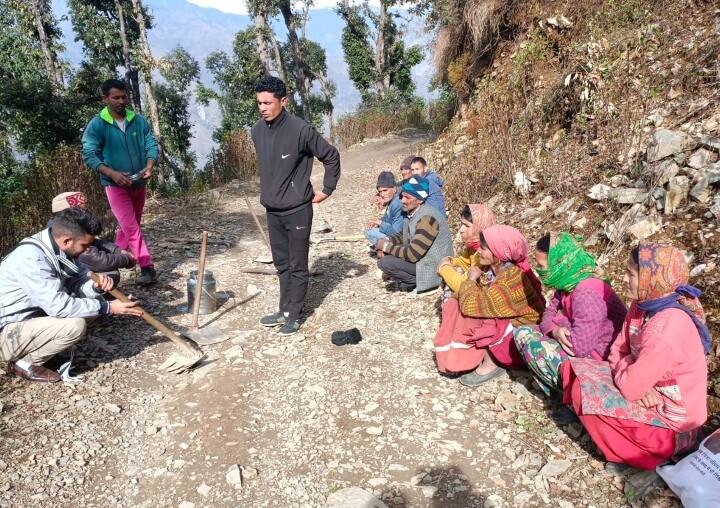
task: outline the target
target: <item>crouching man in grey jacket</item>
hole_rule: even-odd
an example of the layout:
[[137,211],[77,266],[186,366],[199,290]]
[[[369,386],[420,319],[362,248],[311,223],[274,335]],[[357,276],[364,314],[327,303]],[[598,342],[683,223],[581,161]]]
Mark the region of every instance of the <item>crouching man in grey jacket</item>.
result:
[[87,270],[76,265],[76,258],[85,251],[95,238],[91,232],[99,228],[98,220],[88,211],[78,208],[70,208],[55,215],[48,228],[23,240],[0,264],[0,360],[8,362],[8,373],[37,382],[56,382],[60,380],[60,374],[42,366],[50,358],[75,344],[85,336],[87,319],[110,314],[142,315],[135,302],[105,301],[102,295],[113,287],[113,280],[103,275],[98,285],[87,277]]

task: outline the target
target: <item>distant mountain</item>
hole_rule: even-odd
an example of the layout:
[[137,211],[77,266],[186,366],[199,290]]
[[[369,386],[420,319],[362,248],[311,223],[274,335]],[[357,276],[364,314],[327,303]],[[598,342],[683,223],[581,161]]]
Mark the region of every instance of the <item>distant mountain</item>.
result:
[[[235,33],[247,27],[251,22],[248,16],[225,13],[213,8],[201,7],[183,0],[145,0],[154,19],[154,28],[148,33],[154,57],[162,56],[178,45],[182,46],[201,63],[203,82],[211,86],[211,80],[204,67],[205,58],[213,51],[220,50],[230,53]],[[337,95],[334,101],[336,116],[352,112],[359,104],[359,95],[348,76],[347,65],[344,60],[341,44],[341,32],[345,22],[331,9],[311,10],[307,29],[309,38],[317,42],[325,48],[327,56],[328,76],[337,85]],[[194,129],[193,148],[198,155],[200,166],[213,145],[211,134],[220,121],[220,114],[216,106],[205,107],[195,104],[193,113]],[[76,41],[69,18],[66,0],[53,0],[53,11],[61,20],[60,24],[64,37],[66,51],[63,56],[74,65],[82,60],[82,45]],[[417,94],[426,97],[430,77],[429,62],[427,57],[413,72],[417,85]],[[422,43],[427,38],[417,30],[410,30],[414,35],[410,43]],[[274,28],[280,39],[284,39],[285,27],[278,22]]]

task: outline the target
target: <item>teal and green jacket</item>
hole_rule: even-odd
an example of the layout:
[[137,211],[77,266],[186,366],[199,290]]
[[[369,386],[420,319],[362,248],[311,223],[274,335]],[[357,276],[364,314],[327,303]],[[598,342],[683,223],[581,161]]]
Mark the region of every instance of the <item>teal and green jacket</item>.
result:
[[[146,119],[132,110],[126,109],[126,128],[124,132],[120,129],[106,106],[102,111],[89,122],[82,136],[83,154],[83,160],[90,169],[97,171],[101,165],[105,165],[116,171],[120,171],[130,176],[140,173],[145,167],[149,159],[156,160],[158,156],[158,149],[156,140]],[[103,186],[115,186],[114,182],[102,175],[100,181]],[[144,178],[134,182],[133,187],[141,186],[145,184]]]

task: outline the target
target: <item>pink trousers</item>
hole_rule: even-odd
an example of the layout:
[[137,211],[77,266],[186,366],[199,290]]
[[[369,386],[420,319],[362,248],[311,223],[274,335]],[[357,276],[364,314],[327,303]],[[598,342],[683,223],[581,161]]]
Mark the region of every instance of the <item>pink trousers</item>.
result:
[[129,250],[137,260],[140,267],[145,268],[153,267],[153,262],[142,233],[141,222],[146,196],[146,187],[130,188],[124,188],[116,186],[106,186],[105,189],[111,209],[119,225],[115,242],[122,250]]
[[508,369],[525,369],[525,363],[516,346],[512,333],[504,334],[508,326],[508,320],[465,317],[460,311],[457,298],[449,298],[442,307],[442,321],[434,340],[436,358],[438,369],[442,372],[461,372],[475,369],[482,361],[485,354],[489,353],[497,364]]

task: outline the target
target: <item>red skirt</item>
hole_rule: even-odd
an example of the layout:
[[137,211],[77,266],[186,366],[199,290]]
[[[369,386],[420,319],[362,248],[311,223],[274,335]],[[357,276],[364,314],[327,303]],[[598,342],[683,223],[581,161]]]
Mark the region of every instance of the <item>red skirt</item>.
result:
[[482,361],[486,352],[490,353],[496,363],[506,368],[515,369],[524,368],[524,362],[516,347],[512,332],[507,333],[509,320],[477,318],[467,317],[460,312],[458,300],[451,297],[442,307],[442,321],[434,340],[436,360],[440,372],[463,372],[475,369]]
[[615,418],[603,415],[582,414],[582,396],[581,385],[572,368],[571,361],[561,363],[560,370],[564,395],[564,403],[572,406],[589,435],[608,461],[619,463],[623,463],[635,468],[650,470],[663,463],[668,461],[675,451],[676,447],[676,431],[643,423],[628,419]]

